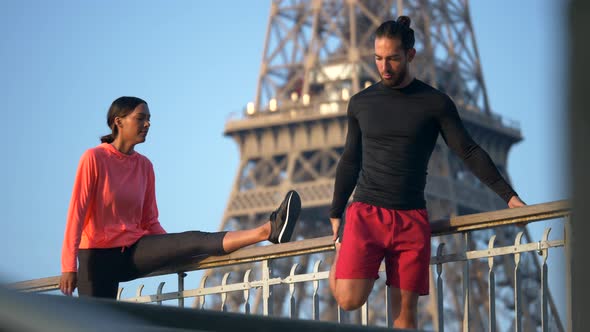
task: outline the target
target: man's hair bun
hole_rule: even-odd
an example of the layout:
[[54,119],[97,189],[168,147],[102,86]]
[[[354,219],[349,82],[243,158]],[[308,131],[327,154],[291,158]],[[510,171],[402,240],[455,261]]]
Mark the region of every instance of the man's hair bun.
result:
[[411,19],[407,16],[399,16],[396,21],[399,24],[408,28],[409,28],[411,23]]

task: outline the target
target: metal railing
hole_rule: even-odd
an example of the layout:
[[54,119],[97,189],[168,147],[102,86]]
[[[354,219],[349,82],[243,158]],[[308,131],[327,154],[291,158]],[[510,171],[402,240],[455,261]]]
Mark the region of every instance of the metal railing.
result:
[[[282,244],[247,248],[224,256],[209,257],[200,261],[175,266],[152,273],[148,277],[177,274],[178,278],[178,289],[172,292],[163,292],[164,282],[160,284],[155,294],[142,295],[143,285],[138,288],[135,297],[121,299],[122,288],[119,292],[119,300],[131,302],[162,304],[163,301],[178,300],[178,306],[183,307],[185,298],[196,298],[197,308],[204,308],[206,298],[214,294],[221,297],[220,310],[227,310],[225,301],[228,293],[243,292],[243,312],[247,314],[251,312],[250,292],[259,288],[262,292],[263,315],[284,315],[296,318],[296,285],[303,283],[313,283],[311,318],[316,320],[320,318],[319,298],[318,294],[319,282],[328,278],[328,270],[320,270],[321,260],[315,261],[312,273],[296,274],[298,264],[293,265],[289,274],[285,276],[274,276],[271,272],[272,261],[280,258],[306,255],[334,251],[334,245],[330,236]],[[488,331],[495,331],[499,328],[496,321],[496,293],[494,256],[513,256],[514,262],[513,280],[514,298],[514,320],[513,325],[516,331],[522,331],[522,304],[523,300],[520,270],[522,253],[535,252],[541,256],[539,281],[541,285],[540,294],[541,320],[540,325],[543,331],[549,331],[548,317],[551,311],[554,325],[559,330],[563,330],[563,325],[549,292],[547,280],[548,269],[547,265],[548,249],[565,246],[565,239],[549,240],[550,229],[546,229],[542,238],[535,242],[521,243],[524,233],[519,231],[512,246],[495,247],[495,235],[490,238],[488,248],[451,253],[444,253],[445,243],[439,241],[435,254],[431,259],[431,264],[435,271],[435,289],[431,289],[431,294],[436,295],[438,317],[433,325],[437,331],[445,331],[444,303],[443,268],[449,262],[463,262],[463,292],[464,300],[462,330],[467,331],[473,329],[470,325],[470,297],[471,281],[469,265],[471,261],[487,259],[488,264]],[[472,232],[507,225],[521,225],[544,220],[561,218],[566,228],[571,211],[567,201],[558,201],[512,209],[508,209],[456,217],[431,223],[433,237],[444,235],[462,233],[466,242]],[[228,284],[229,273],[225,273],[220,285],[207,286],[207,276],[203,277],[198,288],[192,289],[185,289],[186,272],[209,269],[254,262],[261,262],[260,280],[250,280],[251,270],[247,270],[241,282]],[[40,292],[58,289],[59,276],[12,283],[11,288],[27,292]],[[282,285],[289,287],[288,296],[288,312],[274,313],[271,294],[273,286]],[[386,310],[386,326],[392,326],[390,301],[386,294],[385,298]],[[368,324],[369,309],[366,303],[361,310],[361,321],[364,325]],[[342,312],[338,307],[338,321]]]

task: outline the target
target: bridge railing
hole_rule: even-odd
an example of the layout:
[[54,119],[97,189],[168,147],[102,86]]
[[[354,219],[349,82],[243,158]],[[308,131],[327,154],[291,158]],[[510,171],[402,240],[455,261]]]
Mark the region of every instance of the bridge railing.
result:
[[[563,331],[563,326],[555,304],[549,292],[547,257],[550,249],[565,246],[565,239],[549,240],[550,229],[546,228],[542,238],[532,241],[524,227],[517,232],[513,244],[496,246],[495,234],[490,237],[487,248],[469,248],[469,238],[475,232],[494,228],[509,225],[522,226],[526,224],[552,219],[560,219],[567,228],[571,210],[567,201],[557,201],[514,209],[508,209],[455,217],[432,223],[433,253],[431,264],[433,275],[430,294],[436,298],[436,319],[431,323],[434,330],[445,331],[445,300],[444,269],[450,263],[462,262],[463,315],[461,324],[464,331],[476,330],[482,327],[471,325],[473,312],[482,308],[472,308],[471,295],[473,289],[470,263],[485,260],[488,264],[488,281],[487,285],[488,301],[485,306],[487,313],[487,331],[504,330],[505,326],[498,326],[496,319],[496,256],[511,260],[514,271],[502,271],[511,277],[513,296],[513,312],[511,326],[517,331],[528,330],[532,324],[536,330],[539,326],[543,331],[556,330]],[[328,279],[329,267],[323,268],[320,260],[316,261],[310,273],[297,274],[298,263],[293,265],[288,275],[277,276],[272,273],[272,262],[284,257],[297,257],[333,251],[334,245],[330,236],[282,244],[246,248],[224,256],[209,257],[184,264],[174,266],[152,273],[148,277],[176,274],[178,279],[178,288],[170,292],[163,292],[164,282],[160,284],[155,294],[143,295],[143,285],[138,288],[134,297],[121,298],[123,289],[119,289],[119,301],[161,304],[165,301],[177,300],[180,307],[184,307],[186,298],[195,298],[196,308],[204,308],[205,300],[212,295],[222,298],[218,310],[228,310],[225,301],[228,294],[243,293],[242,312],[251,313],[251,292],[260,291],[262,295],[262,315],[297,317],[297,285],[305,283],[313,288],[309,318],[316,320],[320,319],[320,282]],[[251,280],[252,270],[247,270],[240,282],[228,283],[229,273],[225,274],[219,285],[207,286],[207,274],[202,279],[199,287],[185,290],[185,279],[187,272],[211,269],[260,261],[259,279]],[[522,288],[521,256],[527,252],[538,253],[538,275],[534,277],[539,279],[538,305],[523,311],[523,306],[530,302],[531,297],[530,290]],[[11,288],[26,292],[44,292],[58,289],[59,275],[11,284]],[[279,285],[288,287],[287,311],[273,313],[272,288]],[[443,235],[457,234],[465,240],[465,251],[446,253]],[[387,291],[384,299],[385,325],[392,326],[391,305]],[[366,303],[360,310],[361,324],[369,324],[369,309]],[[539,310],[539,321],[530,318],[529,310]],[[337,308],[339,322],[342,312],[341,308]]]

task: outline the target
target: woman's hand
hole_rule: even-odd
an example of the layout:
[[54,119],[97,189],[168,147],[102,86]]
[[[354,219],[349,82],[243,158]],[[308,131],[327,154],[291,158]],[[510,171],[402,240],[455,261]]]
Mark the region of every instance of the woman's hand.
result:
[[61,291],[64,295],[71,296],[73,292],[77,286],[77,272],[63,272],[61,278],[60,277],[59,287]]

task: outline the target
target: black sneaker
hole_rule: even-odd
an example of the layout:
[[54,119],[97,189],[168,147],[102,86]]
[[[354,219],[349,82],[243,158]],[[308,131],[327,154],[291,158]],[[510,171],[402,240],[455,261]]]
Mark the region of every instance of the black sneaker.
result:
[[289,242],[294,229],[294,227],[299,216],[301,208],[301,202],[300,197],[296,191],[290,190],[286,195],[280,206],[270,215],[271,233],[268,240],[271,242],[276,244]]

